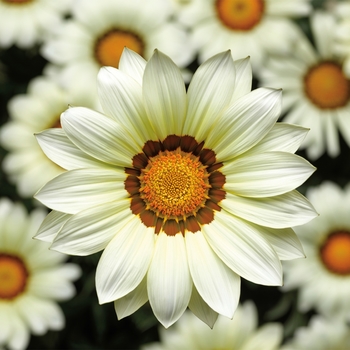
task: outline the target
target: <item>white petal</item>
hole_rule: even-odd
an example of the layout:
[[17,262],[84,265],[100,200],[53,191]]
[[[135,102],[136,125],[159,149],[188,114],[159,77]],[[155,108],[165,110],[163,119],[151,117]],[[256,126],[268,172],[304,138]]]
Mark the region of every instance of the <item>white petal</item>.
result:
[[189,266],[192,278],[198,292],[206,303],[216,312],[225,316],[232,318],[239,301],[240,289],[240,277],[227,267],[218,256],[214,253],[201,232],[191,233],[193,232],[186,232],[185,239]]
[[105,249],[98,264],[96,272],[96,288],[99,301],[100,304],[110,302],[122,298],[135,289],[141,282],[145,276],[152,258],[154,247],[154,228],[148,228],[142,224],[138,217],[134,216],[115,236]]
[[114,301],[114,306],[119,320],[130,315],[139,309],[143,305],[148,301],[147,288],[147,277],[145,276],[139,285],[132,291],[125,296],[119,299]]
[[73,214],[90,207],[104,203],[122,199],[127,197],[127,193],[124,187],[124,182],[126,178],[125,172],[118,168],[112,169],[91,168],[89,169],[78,169],[69,171],[61,174],[43,186],[35,196],[36,198],[48,207],[58,211]]
[[192,288],[192,283],[188,266],[184,238],[180,233],[173,236],[168,236],[162,232],[157,237],[154,255],[148,272],[147,281],[148,297],[153,311],[155,315],[165,328],[167,328],[179,319],[187,307],[191,296]]
[[202,228],[208,242],[213,249],[223,261],[227,265],[235,272],[242,277],[255,283],[266,285],[282,285],[282,269],[280,261],[276,253],[268,242],[262,236],[254,224],[252,225],[245,221],[228,214],[223,211],[215,212],[215,219],[208,225],[204,225]]
[[95,253],[105,248],[112,239],[125,225],[127,221],[134,217],[130,209],[129,200],[122,200],[120,201],[110,202],[104,203],[82,211],[74,215],[64,224],[54,240],[51,249],[67,254],[76,255],[87,255]]
[[52,242],[63,225],[71,216],[70,214],[55,211],[51,211],[45,218],[42,223],[38,230],[38,231],[34,237],[34,238],[47,242]]
[[212,329],[218,317],[218,313],[216,312],[205,303],[203,299],[198,292],[195,286],[193,286],[192,289],[192,293],[190,301],[188,306],[189,308],[193,313],[195,315],[201,320],[207,324]]
[[230,104],[231,104],[239,98],[247,94],[251,91],[252,83],[252,71],[249,57],[247,57],[247,58],[234,61],[236,71],[235,88]]
[[35,135],[39,144],[46,156],[50,159],[55,163],[63,168],[63,169],[70,170],[78,168],[101,166],[101,164],[105,164],[90,156],[84,152],[72,143],[68,138],[62,129],[58,128],[49,129]]
[[226,182],[224,186],[225,190],[236,195],[259,198],[279,195],[290,191],[298,187],[305,182],[316,169],[307,161],[303,158],[294,154],[283,152],[266,152],[268,153],[257,154],[250,156],[245,156],[224,164],[222,172],[226,177]]
[[251,198],[236,196],[230,193],[226,193],[226,198],[220,202],[220,206],[235,215],[243,218],[256,224],[273,228],[283,228],[296,226],[304,224],[317,216],[317,214],[311,203],[297,191],[292,191],[278,196],[265,198]]
[[72,107],[61,115],[61,123],[65,133],[72,142],[82,150],[91,156],[104,162],[120,166],[130,166],[132,161],[132,157],[141,151],[135,142],[129,135],[123,127],[113,120],[100,113],[93,111],[83,107]]
[[264,88],[259,88],[240,98],[229,108],[215,124],[206,141],[206,146],[216,151],[218,161],[222,161],[230,159],[239,155],[255,145],[269,132],[279,117],[281,109],[281,91]]
[[216,119],[228,105],[234,92],[235,84],[235,67],[230,52],[228,51],[212,57],[201,65],[197,70],[194,75],[188,89],[188,112],[183,131],[183,134],[195,136],[197,140],[205,140],[210,129]]
[[187,100],[185,87],[181,72],[177,66],[172,61],[169,57],[156,50],[146,66],[143,78],[143,91],[144,101],[149,120],[159,139],[162,140],[167,136],[173,134],[181,135],[183,126],[186,115]]
[[119,64],[119,69],[123,72],[127,74],[137,81],[140,85],[142,85],[144,70],[146,66],[146,60],[135,52],[125,47],[121,56]]

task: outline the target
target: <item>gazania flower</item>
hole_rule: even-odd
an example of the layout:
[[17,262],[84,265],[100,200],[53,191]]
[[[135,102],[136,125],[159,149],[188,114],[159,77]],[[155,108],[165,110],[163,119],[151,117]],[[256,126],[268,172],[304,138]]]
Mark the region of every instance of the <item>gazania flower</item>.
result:
[[14,44],[21,48],[27,48],[31,47],[36,43],[41,43],[47,35],[47,31],[61,23],[63,15],[69,12],[71,5],[71,0],[62,0],[58,1],[54,0],[0,0],[0,47],[5,48],[9,47]]
[[70,254],[87,255],[104,249],[96,271],[96,286],[100,303],[115,301],[116,312],[120,318],[129,315],[149,300],[155,315],[166,328],[175,322],[189,306],[196,315],[212,326],[218,313],[232,318],[238,302],[240,290],[240,276],[257,283],[280,286],[282,279],[281,259],[290,259],[303,256],[300,244],[290,226],[303,224],[315,216],[314,210],[307,200],[295,190],[315,169],[306,161],[294,153],[307,131],[296,126],[276,123],[281,107],[281,91],[262,88],[251,92],[251,72],[248,60],[233,62],[230,52],[222,53],[208,60],[195,73],[187,93],[180,71],[168,56],[156,51],[148,63],[133,51],[125,50],[118,69],[108,67],[101,69],[98,78],[100,100],[104,115],[85,108],[71,108],[61,115],[62,129],[51,129],[37,135],[39,143],[49,158],[67,170],[44,186],[35,197],[52,210],[39,230],[37,238],[53,242],[52,249]]
[[287,117],[283,120],[289,123],[296,123],[310,128],[310,132],[302,147],[306,149],[307,156],[311,159],[318,159],[326,150],[330,157],[336,157],[340,152],[338,128],[348,145],[350,145],[350,126],[349,122],[350,104],[350,82],[343,70],[342,61],[338,59],[334,51],[334,31],[335,19],[331,14],[316,12],[311,18],[311,26],[316,48],[314,49],[305,37],[301,36],[292,54],[284,57],[272,56],[267,62],[265,69],[261,71],[261,80],[263,85],[283,88],[284,96],[283,112],[287,112]]
[[348,302],[348,296],[350,292],[350,220],[348,211],[350,203],[350,184],[343,190],[333,183],[327,182],[318,187],[309,189],[307,196],[321,215],[311,223],[296,229],[306,253],[307,259],[285,263],[286,272],[285,277],[285,290],[300,288],[299,305],[300,310],[304,312],[314,308],[319,312],[327,316],[350,320],[350,306]]
[[299,350],[303,349],[332,350],[345,350],[350,348],[350,329],[345,323],[332,319],[328,319],[319,315],[316,315],[312,317],[308,326],[297,329],[293,338],[286,343],[280,350]]
[[248,301],[238,307],[233,319],[219,316],[214,328],[210,329],[190,312],[185,312],[176,325],[167,330],[163,328],[159,329],[161,342],[147,345],[142,347],[142,350],[178,350],[189,349],[193,350],[234,349],[244,350],[253,349],[277,350],[282,340],[283,332],[283,328],[281,324],[275,323],[268,323],[258,328],[258,317],[255,305],[252,302]]
[[199,59],[201,63],[211,56],[224,50],[231,49],[234,59],[251,56],[254,74],[259,70],[267,53],[272,52],[287,53],[290,49],[291,45],[297,37],[297,28],[288,17],[307,15],[311,9],[309,0],[297,0],[293,1],[285,0],[201,0],[192,0],[190,5],[186,7],[180,17],[181,21],[189,26],[192,33],[191,38],[199,53]]
[[1,128],[0,135],[0,141],[3,147],[10,151],[4,160],[2,165],[4,170],[9,176],[10,180],[17,185],[17,190],[21,196],[26,197],[32,196],[41,187],[52,178],[63,172],[64,170],[48,159],[42,151],[37,142],[33,134],[52,127],[60,127],[60,122],[59,118],[61,113],[66,110],[69,103],[76,103],[83,104],[90,107],[92,106],[88,100],[77,91],[75,96],[71,96],[50,79],[46,77],[38,77],[29,82],[27,94],[18,95],[12,98],[8,105],[8,109],[10,116],[10,120]]
[[58,28],[55,34],[43,47],[42,53],[50,62],[60,66],[56,78],[62,86],[71,90],[85,90],[91,99],[96,98],[96,76],[101,66],[108,66],[117,67],[124,47],[131,49],[148,60],[156,47],[168,54],[180,67],[186,67],[194,58],[194,50],[189,44],[187,32],[177,23],[170,21],[172,5],[171,0],[148,0],[146,6],[144,0],[102,0],[96,1],[76,0],[74,5],[72,18]]
[[77,265],[63,262],[66,258],[64,255],[48,250],[48,244],[31,239],[47,213],[43,209],[37,209],[28,216],[22,204],[15,204],[4,198],[0,202],[0,330],[0,347],[4,346],[10,349],[25,349],[29,341],[30,332],[36,335],[41,335],[50,330],[61,330],[65,324],[64,314],[56,302],[70,299],[76,293],[72,282],[80,276],[80,270]]

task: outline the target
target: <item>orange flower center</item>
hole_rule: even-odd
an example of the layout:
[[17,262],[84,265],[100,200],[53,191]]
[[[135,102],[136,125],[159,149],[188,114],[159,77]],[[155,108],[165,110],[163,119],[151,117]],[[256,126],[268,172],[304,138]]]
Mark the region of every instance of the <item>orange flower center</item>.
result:
[[318,107],[324,109],[331,109],[344,106],[348,103],[350,96],[350,86],[349,81],[344,74],[341,66],[334,62],[322,62],[309,70],[305,76],[304,81],[304,86],[305,92],[309,99]]
[[231,29],[236,30],[246,31],[250,30],[257,25],[260,21],[264,13],[264,0],[216,0],[216,8],[217,14],[222,23],[227,27]]
[[10,299],[14,298],[18,295],[24,291],[28,278],[28,272],[23,261],[19,258],[15,256],[0,253],[0,299]]
[[131,198],[130,207],[133,214],[138,216],[144,225],[154,228],[156,234],[162,231],[169,235],[180,233],[184,234],[186,230],[193,232],[201,231],[201,225],[209,224],[214,218],[214,213],[221,210],[219,203],[226,197],[223,188],[225,181],[225,177],[219,170],[223,164],[216,162],[216,156],[214,151],[204,148],[204,142],[199,143],[191,136],[184,136],[170,135],[162,141],[146,141],[142,153],[136,154],[133,158],[133,167],[124,169],[127,175],[125,183],[125,188]]
[[321,248],[320,252],[322,261],[328,270],[334,273],[342,275],[346,275],[350,274],[350,232],[340,231],[330,234],[325,242]]
[[111,66],[117,68],[119,63],[120,58],[125,47],[127,47],[141,55],[143,54],[144,44],[140,37],[133,33],[126,31],[114,29],[101,36],[97,41],[95,47],[95,55],[96,59],[101,66]]
[[193,157],[189,154],[178,151],[168,152],[170,151],[160,152],[158,156],[150,158],[148,166],[143,170],[140,178],[141,184],[140,192],[141,196],[153,211],[160,213],[164,216],[184,216],[195,212],[204,201],[207,196],[208,182],[208,175],[203,165],[199,162],[198,157]]

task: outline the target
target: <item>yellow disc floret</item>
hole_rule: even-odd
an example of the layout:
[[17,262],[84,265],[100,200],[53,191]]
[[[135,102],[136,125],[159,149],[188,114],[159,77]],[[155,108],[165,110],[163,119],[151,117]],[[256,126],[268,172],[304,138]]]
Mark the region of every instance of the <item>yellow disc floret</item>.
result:
[[0,299],[11,299],[15,297],[23,291],[25,287],[27,282],[28,274],[27,270],[22,260],[15,256],[0,253]]
[[233,30],[238,30],[245,31],[250,30],[257,25],[260,21],[264,13],[264,0],[216,0],[216,11],[219,18],[224,25],[229,28]]
[[321,258],[323,262],[327,269],[334,273],[343,275],[346,274],[350,274],[350,232],[339,232],[331,233],[323,245],[321,249]]
[[142,55],[143,51],[143,43],[141,39],[135,34],[130,32],[114,29],[101,36],[97,41],[95,47],[95,55],[97,60],[101,66],[111,66],[117,68],[118,66],[121,55],[125,47],[126,47]]
[[149,163],[140,178],[141,182],[140,194],[150,208],[155,212],[165,217],[183,217],[187,215],[195,213],[198,208],[202,205],[207,197],[208,186],[208,175],[204,167],[197,157],[178,151],[166,151],[159,154],[159,155],[150,159]]
[[305,92],[308,97],[314,104],[320,108],[327,109],[338,108],[344,106],[348,103],[350,95],[350,88],[349,81],[344,74],[340,65],[334,62],[323,62],[314,67],[311,68],[305,76],[304,85]]

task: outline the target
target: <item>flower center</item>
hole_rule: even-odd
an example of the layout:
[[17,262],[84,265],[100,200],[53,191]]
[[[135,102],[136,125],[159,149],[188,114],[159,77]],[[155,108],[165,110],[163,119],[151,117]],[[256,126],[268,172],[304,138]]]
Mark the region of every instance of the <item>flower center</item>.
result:
[[11,299],[15,297],[24,291],[28,278],[28,272],[22,260],[18,257],[6,254],[0,253],[0,299]]
[[216,9],[218,16],[224,25],[229,28],[235,30],[239,30],[246,31],[251,29],[257,25],[260,21],[264,13],[264,0],[216,0]]
[[192,136],[182,136],[170,135],[163,141],[147,141],[143,148],[143,152],[133,156],[133,168],[126,168],[125,171],[128,175],[124,185],[131,198],[131,209],[134,214],[139,216],[142,222],[148,227],[153,227],[157,235],[161,230],[170,236],[180,232],[184,234],[186,230],[193,232],[199,231],[202,224],[209,224],[214,218],[214,211],[221,210],[219,203],[225,196],[225,192],[222,188],[225,183],[225,177],[219,170],[223,163],[216,163],[216,157],[214,151],[204,148],[204,142],[198,143]]
[[112,29],[99,38],[98,39],[95,46],[95,55],[96,59],[101,66],[111,66],[117,68],[119,63],[120,58],[125,47],[127,47],[141,55],[143,54],[144,48],[144,44],[139,36],[131,32],[116,29]]
[[305,92],[309,99],[317,106],[324,109],[330,109],[344,106],[348,103],[350,96],[350,86],[349,81],[345,76],[340,65],[334,62],[322,62],[309,70],[305,76],[304,81],[304,86]]
[[199,162],[198,157],[193,159],[190,153],[182,153],[179,149],[172,152],[167,151],[161,152],[158,156],[150,158],[146,169],[142,170],[142,174],[140,178],[141,185],[140,192],[141,196],[153,211],[164,216],[183,216],[195,213],[207,196],[208,182],[208,175],[203,165]]
[[342,275],[346,275],[350,274],[350,232],[344,231],[339,231],[330,234],[320,250],[321,258],[322,261],[328,270],[334,273]]
[[20,4],[32,2],[34,0],[1,0],[4,2],[10,4]]

